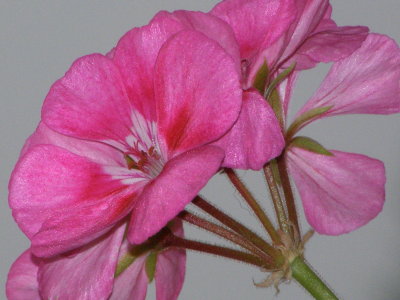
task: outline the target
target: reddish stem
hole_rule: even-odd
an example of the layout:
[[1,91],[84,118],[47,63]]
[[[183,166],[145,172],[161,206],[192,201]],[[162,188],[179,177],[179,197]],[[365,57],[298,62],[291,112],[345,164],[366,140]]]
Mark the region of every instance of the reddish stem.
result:
[[[295,202],[289,176],[288,173],[284,155],[282,155],[277,159],[278,163],[278,165],[282,186],[282,188],[284,192],[288,214],[289,221],[290,221],[298,235],[301,235],[299,226],[298,219]],[[292,232],[293,237],[294,237],[294,233]]]
[[209,214],[222,223],[251,242],[251,243],[259,248],[273,257],[278,257],[279,255],[275,248],[265,241],[255,233],[246,227],[223,212],[201,197],[198,196],[191,202],[195,205],[204,211]]
[[224,228],[224,227],[220,226],[209,221],[201,218],[187,211],[183,211],[177,216],[187,222],[197,226],[215,234],[220,236],[249,251],[259,257],[264,261],[268,262],[269,264],[273,264],[274,260],[267,254],[256,247],[250,242],[246,239],[234,232]]
[[258,203],[244,184],[237,175],[232,169],[224,169],[227,175],[232,183],[246,201],[258,218],[270,236],[273,242],[278,245],[281,243],[280,239],[274,227],[262,208]]
[[247,253],[232,249],[220,246],[212,245],[196,241],[184,239],[176,236],[172,235],[165,245],[168,246],[181,248],[188,249],[192,250],[224,257],[243,262],[249,264],[264,268],[271,269],[272,267],[264,262],[259,257],[252,254]]
[[265,177],[267,182],[272,200],[279,225],[280,229],[287,233],[290,231],[287,217],[284,204],[283,204],[277,182],[276,178],[276,174],[274,174],[274,171],[279,173],[276,160],[272,160],[267,164],[263,167]]

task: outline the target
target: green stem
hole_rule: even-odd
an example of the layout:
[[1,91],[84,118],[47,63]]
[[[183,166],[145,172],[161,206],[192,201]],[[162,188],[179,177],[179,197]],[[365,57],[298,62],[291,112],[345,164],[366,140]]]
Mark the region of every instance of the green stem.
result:
[[225,169],[226,174],[232,183],[246,201],[250,207],[256,215],[272,239],[273,243],[278,245],[282,243],[281,242],[279,237],[274,227],[262,208],[244,184],[237,175],[232,169]]
[[291,264],[292,275],[296,280],[299,283],[317,300],[339,300],[332,291],[327,286],[317,275],[307,264],[301,257],[296,257]]

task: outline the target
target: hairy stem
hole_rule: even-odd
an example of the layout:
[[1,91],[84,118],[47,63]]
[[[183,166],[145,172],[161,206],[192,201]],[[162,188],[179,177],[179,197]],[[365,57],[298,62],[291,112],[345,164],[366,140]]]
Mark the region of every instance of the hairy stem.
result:
[[[294,226],[294,230],[300,235],[300,231],[297,214],[295,202],[289,177],[286,164],[284,155],[282,155],[277,159],[278,163],[278,165],[282,186],[282,188],[284,192],[288,214],[288,216],[290,223]],[[292,234],[294,234],[293,231]]]
[[177,216],[187,222],[197,226],[215,234],[220,236],[249,251],[263,260],[271,264],[275,261],[267,254],[256,247],[250,242],[238,234],[223,227],[201,218],[187,211],[183,211]]
[[232,169],[224,169],[227,175],[230,180],[239,192],[256,215],[270,236],[274,244],[281,244],[280,239],[274,227],[262,208],[258,203],[244,184],[237,175]]
[[266,180],[267,181],[272,200],[279,225],[280,229],[285,232],[289,234],[290,229],[287,216],[284,205],[282,201],[277,182],[274,172],[279,173],[276,160],[272,160],[272,161],[265,165],[263,169]]
[[223,224],[242,236],[251,242],[251,243],[270,255],[270,256],[275,257],[280,256],[280,255],[275,248],[265,241],[255,233],[246,227],[223,212],[201,197],[198,196],[191,202],[195,205],[204,211],[209,214]]
[[260,267],[271,268],[264,261],[257,256],[252,254],[228,248],[220,246],[212,245],[196,241],[184,239],[176,236],[171,236],[171,238],[167,241],[166,246],[176,247],[181,248],[188,249],[205,253],[211,254],[228,258],[249,264]]

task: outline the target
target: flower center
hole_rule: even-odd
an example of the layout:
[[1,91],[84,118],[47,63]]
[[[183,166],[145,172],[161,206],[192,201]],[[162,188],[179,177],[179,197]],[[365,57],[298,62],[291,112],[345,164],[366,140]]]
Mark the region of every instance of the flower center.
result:
[[127,163],[128,169],[132,169],[139,170],[148,175],[152,178],[156,177],[162,170],[164,164],[160,154],[155,150],[154,146],[151,146],[146,152],[142,150],[134,149],[130,151],[125,153],[124,157]]

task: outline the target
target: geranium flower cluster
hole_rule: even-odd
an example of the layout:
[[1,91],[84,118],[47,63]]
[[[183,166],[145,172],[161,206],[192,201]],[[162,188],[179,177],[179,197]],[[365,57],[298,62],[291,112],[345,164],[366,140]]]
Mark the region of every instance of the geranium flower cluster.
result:
[[[183,285],[185,270],[185,250],[166,245],[168,233],[183,237],[182,221],[175,218],[221,168],[261,170],[271,159],[281,156],[297,186],[308,222],[317,232],[334,235],[350,232],[367,223],[381,211],[384,202],[385,168],[380,161],[362,155],[329,150],[310,138],[295,135],[307,124],[321,118],[348,113],[387,114],[400,112],[400,50],[394,41],[383,35],[368,33],[367,27],[338,27],[332,19],[329,2],[321,0],[224,0],[207,13],[188,11],[160,12],[145,26],[128,31],[108,54],[90,54],[76,60],[64,76],[53,84],[43,104],[41,122],[24,147],[9,184],[9,201],[15,220],[31,242],[31,247],[19,257],[10,270],[7,286],[8,299],[145,299],[148,283],[155,279],[158,300],[176,300]],[[331,69],[320,87],[290,123],[285,119],[296,79],[303,70],[315,67],[319,62],[333,62]]]

